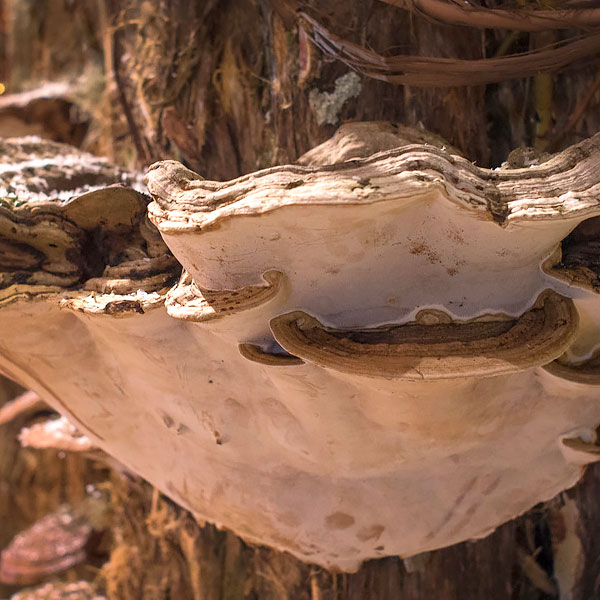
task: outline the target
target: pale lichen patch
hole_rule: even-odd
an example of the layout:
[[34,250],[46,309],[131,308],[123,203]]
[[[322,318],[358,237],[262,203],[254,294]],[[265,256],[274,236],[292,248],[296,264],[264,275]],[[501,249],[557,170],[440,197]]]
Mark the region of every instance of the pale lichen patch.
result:
[[335,87],[333,92],[322,92],[316,89],[312,89],[309,93],[309,101],[311,108],[315,114],[318,125],[329,124],[333,125],[338,122],[341,109],[348,100],[359,95],[361,90],[361,85],[360,78],[355,72],[351,71],[335,80]]

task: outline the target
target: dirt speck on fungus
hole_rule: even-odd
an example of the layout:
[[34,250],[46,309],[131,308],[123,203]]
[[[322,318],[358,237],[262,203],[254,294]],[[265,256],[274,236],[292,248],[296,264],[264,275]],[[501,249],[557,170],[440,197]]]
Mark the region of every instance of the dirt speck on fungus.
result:
[[354,524],[355,520],[352,516],[342,512],[336,512],[331,514],[326,517],[325,522],[328,528],[333,529],[346,529]]

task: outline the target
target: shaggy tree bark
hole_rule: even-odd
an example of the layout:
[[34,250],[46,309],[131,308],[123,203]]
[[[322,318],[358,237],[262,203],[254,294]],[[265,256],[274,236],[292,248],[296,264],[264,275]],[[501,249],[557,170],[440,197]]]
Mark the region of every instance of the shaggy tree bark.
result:
[[[540,62],[501,63],[502,78],[494,79],[494,66],[483,79],[477,62],[539,48],[577,34],[577,30],[538,31],[487,30],[432,21],[399,7],[373,1],[292,2],[261,0],[189,2],[185,0],[104,0],[75,3],[53,0],[40,9],[39,2],[5,1],[4,71],[9,93],[37,87],[40,81],[69,78],[72,88],[67,97],[91,122],[83,145],[126,166],[140,168],[165,157],[179,160],[209,179],[229,179],[261,168],[291,162],[332,135],[338,125],[346,121],[381,120],[422,127],[444,137],[464,155],[481,166],[498,166],[515,147],[535,145],[540,151],[560,149],[600,130],[597,69],[593,61],[595,38],[586,47],[570,47],[578,61],[574,63],[551,52]],[[338,600],[374,598],[497,600],[563,598],[588,600],[600,596],[597,580],[599,467],[589,467],[582,483],[477,542],[469,542],[405,560],[390,558],[367,562],[356,574],[333,574],[268,549],[248,547],[232,534],[198,526],[187,514],[142,485],[115,478],[116,545],[105,573],[109,598],[229,598]],[[393,55],[431,56],[429,71],[391,61]],[[456,87],[435,87],[436,79],[455,82]],[[435,62],[439,58],[459,59],[470,63]],[[374,65],[377,54],[389,59]],[[486,81],[488,85],[471,86],[472,81]],[[525,161],[517,152],[511,160]]]

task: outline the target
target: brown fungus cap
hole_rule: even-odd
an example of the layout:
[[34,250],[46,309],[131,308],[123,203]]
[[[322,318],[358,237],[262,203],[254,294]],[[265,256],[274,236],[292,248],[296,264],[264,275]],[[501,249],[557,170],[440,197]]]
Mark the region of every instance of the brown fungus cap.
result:
[[74,514],[70,508],[65,505],[55,512],[45,517],[15,537],[7,548],[3,550],[0,556],[0,581],[7,584],[26,585],[37,582],[49,576],[63,571],[84,561],[86,557],[85,548],[92,530],[90,523],[86,517]]
[[88,129],[90,116],[85,114],[80,110],[76,102],[77,90],[67,82],[46,82],[31,90],[13,94],[3,94],[0,98],[0,137],[33,135],[79,146],[83,141]]
[[280,291],[284,283],[284,276],[279,271],[269,271],[263,274],[265,285],[248,286],[238,289],[213,291],[215,290],[200,289],[194,282],[188,273],[184,271],[177,285],[168,292],[165,303],[167,311],[174,318],[197,322],[209,321],[258,307],[275,297]]
[[315,318],[301,311],[296,311],[274,318],[271,322],[271,329],[277,341],[290,353],[320,366],[352,374],[413,380],[448,379],[471,376],[483,377],[520,371],[546,364],[564,353],[573,341],[577,331],[578,317],[573,301],[548,290],[539,297],[534,306],[517,319],[491,319],[423,325],[415,323],[358,330],[335,330],[325,327]]
[[590,386],[596,386],[600,385],[600,355],[597,354],[591,358],[582,362],[571,364],[557,360],[545,365],[545,369],[550,373],[558,377],[563,378],[572,382]]

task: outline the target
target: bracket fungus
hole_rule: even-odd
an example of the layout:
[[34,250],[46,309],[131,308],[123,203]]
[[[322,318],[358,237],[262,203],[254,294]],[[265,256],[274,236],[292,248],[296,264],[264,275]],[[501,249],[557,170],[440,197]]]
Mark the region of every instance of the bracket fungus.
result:
[[63,505],[55,512],[48,515],[15,537],[7,548],[3,550],[0,556],[0,581],[7,584],[24,585],[35,583],[51,575],[62,572],[83,562],[87,556],[86,548],[92,532],[92,526],[84,513],[76,513],[67,505]]
[[76,104],[77,90],[66,82],[52,82],[43,84],[35,89],[15,94],[3,94],[0,98],[0,136],[18,136],[35,135],[62,142],[80,145],[83,141],[89,126],[89,118]]
[[[231,529],[251,542],[266,544],[326,567],[353,570],[365,559],[388,555],[408,556],[488,534],[497,526],[579,481],[583,465],[599,458],[595,429],[600,420],[597,391],[600,314],[594,245],[577,252],[600,212],[600,135],[519,168],[481,169],[422,132],[410,139],[390,124],[346,125],[323,150],[313,150],[297,164],[269,168],[226,182],[209,182],[174,161],[159,162],[148,170],[147,185],[154,200],[146,208],[147,198],[133,189],[111,187],[54,201],[36,197],[35,175],[0,212],[1,257],[0,262],[0,368],[66,415],[93,442],[200,518]],[[63,164],[59,149],[50,160]],[[344,161],[326,165],[328,155]]]

